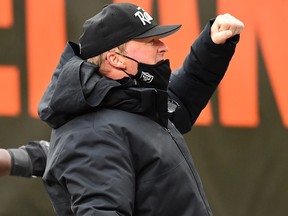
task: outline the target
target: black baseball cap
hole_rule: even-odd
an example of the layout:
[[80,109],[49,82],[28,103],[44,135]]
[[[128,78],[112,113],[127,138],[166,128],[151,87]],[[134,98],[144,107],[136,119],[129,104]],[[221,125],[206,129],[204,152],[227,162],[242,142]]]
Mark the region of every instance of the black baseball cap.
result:
[[116,3],[107,5],[97,14],[84,22],[83,29],[83,33],[80,37],[79,42],[81,58],[86,59],[93,57],[118,46],[132,39],[140,39],[154,36],[161,38],[165,37],[174,33],[180,29],[181,25],[158,25],[148,13],[140,7],[130,3]]

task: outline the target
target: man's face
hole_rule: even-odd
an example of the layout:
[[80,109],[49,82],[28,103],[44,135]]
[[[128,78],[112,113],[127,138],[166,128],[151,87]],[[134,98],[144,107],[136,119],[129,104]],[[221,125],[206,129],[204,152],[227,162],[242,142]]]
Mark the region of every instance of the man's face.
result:
[[[126,43],[125,54],[125,55],[130,57],[138,61],[139,62],[147,64],[155,64],[163,60],[164,60],[164,56],[167,51],[168,53],[168,48],[159,38],[155,37],[148,37],[150,38],[139,39],[135,39],[131,40]],[[137,70],[137,63],[133,61],[128,59],[126,63],[127,63],[127,71],[128,71],[132,74],[136,74]]]

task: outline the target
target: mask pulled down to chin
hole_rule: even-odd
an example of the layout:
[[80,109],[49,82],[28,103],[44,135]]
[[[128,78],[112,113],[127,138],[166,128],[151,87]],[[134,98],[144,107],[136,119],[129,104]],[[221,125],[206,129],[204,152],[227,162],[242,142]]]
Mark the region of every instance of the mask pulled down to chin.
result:
[[132,60],[138,63],[137,72],[135,75],[128,74],[126,71],[124,71],[129,77],[136,81],[139,87],[152,88],[158,89],[166,91],[168,87],[169,81],[171,74],[170,62],[168,59],[152,65],[139,62],[136,60],[130,57],[123,55],[121,55]]

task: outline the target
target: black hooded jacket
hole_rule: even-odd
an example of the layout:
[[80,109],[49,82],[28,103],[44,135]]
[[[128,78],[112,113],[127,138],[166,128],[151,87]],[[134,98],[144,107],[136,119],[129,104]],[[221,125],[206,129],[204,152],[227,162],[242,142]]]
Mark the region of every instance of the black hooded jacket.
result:
[[224,75],[235,49],[239,36],[232,38],[223,45],[214,45],[209,35],[210,22],[192,46],[189,54],[180,69],[172,73],[168,91],[137,87],[131,79],[125,79],[120,82],[99,76],[97,72],[99,68],[95,65],[86,62],[78,57],[79,50],[76,44],[68,43],[62,55],[51,81],[39,105],[39,114],[42,120],[46,122],[53,128],[46,170],[43,177],[44,183],[52,201],[55,210],[58,215],[141,216],[208,216],[212,215],[199,177],[186,144],[181,134],[188,132],[207,103]]

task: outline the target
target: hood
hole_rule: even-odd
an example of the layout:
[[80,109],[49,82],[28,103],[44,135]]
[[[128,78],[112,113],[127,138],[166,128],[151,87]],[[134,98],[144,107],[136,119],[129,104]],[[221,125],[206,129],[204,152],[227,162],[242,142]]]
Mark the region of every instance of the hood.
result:
[[130,78],[122,79],[121,82],[104,77],[98,74],[99,67],[85,61],[79,57],[79,46],[73,42],[69,42],[66,46],[50,82],[42,98],[38,107],[38,113],[40,118],[52,128],[58,128],[75,117],[90,112],[94,112],[100,108],[115,108],[145,115],[166,127],[168,122],[167,104],[168,96],[167,92],[153,89],[141,88],[136,87],[134,82]]

